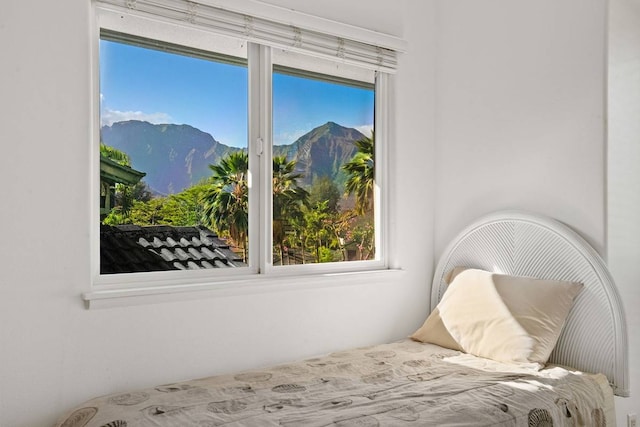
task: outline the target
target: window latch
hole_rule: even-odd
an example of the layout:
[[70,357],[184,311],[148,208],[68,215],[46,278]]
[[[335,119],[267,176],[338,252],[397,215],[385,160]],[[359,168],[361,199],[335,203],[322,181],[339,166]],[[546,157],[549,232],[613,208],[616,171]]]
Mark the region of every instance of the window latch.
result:
[[262,138],[260,137],[259,136],[256,140],[256,153],[259,157],[260,156],[263,154],[264,146],[264,142]]

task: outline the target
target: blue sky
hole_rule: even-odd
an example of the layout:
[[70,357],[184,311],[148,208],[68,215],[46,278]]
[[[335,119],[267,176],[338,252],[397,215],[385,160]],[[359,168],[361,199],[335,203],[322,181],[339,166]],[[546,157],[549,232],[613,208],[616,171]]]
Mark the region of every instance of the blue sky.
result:
[[[103,125],[109,125],[115,122],[134,119],[158,123],[188,124],[210,134],[218,141],[231,146],[246,147],[247,135],[247,70],[243,67],[161,52],[103,40],[100,42],[101,68],[100,72],[101,120]],[[288,144],[312,129],[332,120],[344,126],[357,128],[368,135],[373,122],[374,91],[297,77],[274,74],[273,89],[274,144]]]

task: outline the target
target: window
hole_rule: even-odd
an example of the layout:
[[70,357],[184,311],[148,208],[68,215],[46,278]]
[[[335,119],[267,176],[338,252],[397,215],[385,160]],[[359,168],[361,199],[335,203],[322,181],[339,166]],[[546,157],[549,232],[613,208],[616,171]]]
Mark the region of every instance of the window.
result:
[[275,66],[273,74],[273,223],[273,265],[291,265],[375,259],[374,184],[374,142],[373,133],[375,94],[374,85],[280,66]]
[[[126,34],[103,31],[100,38],[100,135],[101,191],[112,196],[101,205],[100,274],[237,267],[246,267],[248,238],[247,143],[247,60],[155,41]],[[106,161],[120,167],[119,173],[113,172],[108,176],[103,172]],[[123,172],[138,173],[135,179],[126,179]]]
[[[155,9],[144,9],[146,1],[135,2],[136,10],[114,10],[105,0],[98,7],[99,116],[94,149],[100,173],[96,193],[96,251],[94,270],[97,284],[183,282],[187,279],[219,278],[361,270],[387,267],[385,257],[384,151],[386,140],[385,73],[375,72],[385,64],[380,48],[375,48],[375,66],[354,64],[343,39],[337,39],[337,58],[282,47],[268,37],[249,43],[245,40],[265,22],[202,5],[243,25],[243,35],[231,30],[227,21],[223,34],[170,24],[143,15],[162,13]],[[294,30],[294,46],[299,45],[299,29]],[[213,27],[211,14],[205,24]]]

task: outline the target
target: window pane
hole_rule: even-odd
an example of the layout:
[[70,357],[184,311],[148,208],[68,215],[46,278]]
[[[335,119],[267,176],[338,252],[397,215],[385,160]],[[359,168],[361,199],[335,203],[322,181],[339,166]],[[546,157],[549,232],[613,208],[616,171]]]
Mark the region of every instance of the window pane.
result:
[[373,194],[374,188],[374,151],[373,134],[374,112],[374,86],[368,83],[351,81],[310,72],[275,66],[273,77],[273,264],[277,265],[364,260],[375,259],[375,231]]
[[247,265],[248,220],[247,183],[247,74],[246,59],[225,56],[116,33],[103,32],[100,42],[100,138],[101,274],[189,269],[243,267]]

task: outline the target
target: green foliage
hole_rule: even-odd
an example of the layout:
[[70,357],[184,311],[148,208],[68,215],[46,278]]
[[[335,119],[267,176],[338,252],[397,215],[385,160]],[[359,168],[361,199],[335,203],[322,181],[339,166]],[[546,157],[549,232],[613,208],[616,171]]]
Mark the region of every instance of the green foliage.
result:
[[332,216],[328,209],[328,202],[324,201],[319,203],[312,207],[305,207],[302,211],[302,221],[296,223],[301,240],[304,249],[312,251],[315,255],[315,261],[320,263],[321,257],[321,252],[323,247],[327,248],[331,243],[333,237],[332,228]]
[[131,161],[129,155],[122,151],[112,147],[100,142],[100,155],[116,162],[121,165],[131,167]]
[[354,218],[347,234],[347,245],[352,245],[356,247],[357,259],[362,260],[372,259],[374,255],[375,245],[375,231],[373,223],[373,218]]
[[334,256],[334,251],[326,247],[320,247],[319,250],[319,262],[321,263],[332,262],[336,261],[335,257]]
[[126,218],[129,216],[131,208],[136,200],[140,200],[142,201],[151,199],[151,193],[144,182],[140,181],[134,185],[129,185],[118,183],[115,186],[115,204],[119,209],[121,214]]
[[203,193],[203,217],[205,225],[213,228],[220,233],[228,233],[234,243],[242,249],[244,261],[247,257],[248,221],[248,185],[247,181],[248,165],[248,155],[246,151],[239,151],[222,158],[219,164],[209,166],[213,173],[210,184]]
[[325,200],[328,204],[327,206],[329,211],[335,213],[339,211],[339,202],[341,198],[341,195],[337,185],[328,175],[315,179],[309,190],[309,203],[312,207]]
[[130,222],[138,225],[155,225],[166,224],[165,219],[166,212],[165,205],[167,200],[166,196],[161,198],[157,198],[146,202],[135,201],[129,214],[128,219]]
[[374,138],[373,131],[371,137],[366,137],[355,142],[358,151],[351,160],[343,165],[343,170],[350,174],[345,185],[345,190],[347,194],[355,194],[356,200],[355,211],[361,215],[372,210],[373,206],[374,170],[375,161]]
[[[341,194],[336,184],[328,177],[317,178],[307,192],[299,183],[303,177],[296,169],[296,161],[287,161],[285,156],[273,156],[273,240],[274,262],[289,260],[289,252],[297,254],[294,262],[325,262],[346,261],[348,252],[350,259],[371,259],[375,254],[372,204],[373,192],[373,136],[356,142],[358,151],[351,160],[344,165],[343,169],[349,176],[346,187],[349,194],[355,194],[357,204],[353,210],[340,211]],[[164,197],[153,197],[148,187],[142,182],[134,186],[124,186],[118,189],[116,196],[117,205],[104,220],[104,224],[119,224],[192,226],[202,224],[214,230],[219,236],[229,238],[233,244],[241,249],[245,260],[247,256],[248,230],[248,156],[245,150],[225,155],[218,164],[209,166],[212,173],[210,178],[179,193]]]
[[272,200],[273,208],[273,244],[277,246],[280,253],[280,262],[283,263],[287,235],[286,233],[291,221],[301,217],[302,213],[302,207],[307,204],[309,194],[306,190],[299,186],[298,181],[303,175],[295,172],[296,161],[287,161],[286,156],[274,156],[272,161],[273,167],[273,196]]
[[143,181],[140,181],[135,184],[131,190],[131,196],[134,200],[146,202],[152,200],[153,196],[152,192],[147,183]]
[[103,224],[110,225],[114,225],[129,224],[131,220],[128,215],[126,216],[122,214],[120,207],[114,207],[110,212],[102,221]]
[[189,188],[178,194],[146,200],[133,200],[129,210],[125,211],[123,206],[116,206],[111,212],[103,221],[107,225],[129,224],[135,224],[143,226],[150,225],[159,225],[192,226],[202,223],[203,208],[202,207],[202,199],[206,186],[201,184]]

